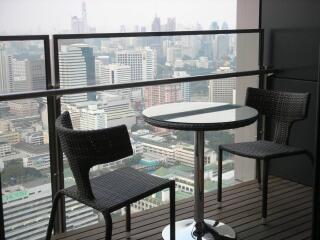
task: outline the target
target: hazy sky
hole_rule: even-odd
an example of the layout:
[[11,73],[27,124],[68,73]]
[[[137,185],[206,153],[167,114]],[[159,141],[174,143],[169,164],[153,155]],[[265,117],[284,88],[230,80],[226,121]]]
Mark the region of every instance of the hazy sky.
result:
[[[236,20],[236,0],[85,0],[87,7],[88,24],[96,27],[98,32],[115,32],[119,31],[121,25],[127,25],[129,30],[133,30],[133,25],[141,25],[146,26],[148,31],[156,13],[161,19],[163,24],[168,17],[176,17],[177,23],[192,27],[198,22],[202,25],[204,29],[207,29],[212,21],[217,21],[221,24],[224,20],[229,24],[230,28],[234,28]],[[64,29],[70,29],[70,20],[71,16],[81,16],[81,4],[84,0],[0,0],[0,32],[8,34],[43,33],[60,33]]]

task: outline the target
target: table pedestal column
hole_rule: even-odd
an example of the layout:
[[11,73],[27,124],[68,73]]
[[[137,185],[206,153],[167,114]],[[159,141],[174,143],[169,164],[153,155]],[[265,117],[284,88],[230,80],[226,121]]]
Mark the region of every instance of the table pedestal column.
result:
[[[204,131],[197,131],[195,135],[195,144],[194,167],[194,196],[195,200],[194,207],[194,219],[188,219],[176,222],[176,240],[232,240],[236,239],[236,235],[234,230],[230,227],[221,222],[207,219],[204,219],[204,146],[205,148],[204,139]],[[163,239],[168,240],[170,239],[170,227],[166,226],[162,233]]]

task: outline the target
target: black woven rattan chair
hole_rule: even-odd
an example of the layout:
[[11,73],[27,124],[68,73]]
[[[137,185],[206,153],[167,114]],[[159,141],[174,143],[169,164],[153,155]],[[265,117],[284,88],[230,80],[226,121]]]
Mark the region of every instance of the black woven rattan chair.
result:
[[229,152],[244,157],[252,158],[256,159],[257,171],[257,178],[260,185],[261,183],[261,171],[260,162],[262,161],[263,165],[262,184],[262,223],[265,224],[267,216],[267,204],[268,182],[268,172],[270,159],[283,157],[292,155],[305,154],[312,160],[312,156],[307,150],[291,146],[288,145],[289,136],[291,127],[294,122],[305,119],[310,95],[309,93],[295,93],[272,91],[253,88],[247,88],[246,105],[257,109],[260,115],[264,115],[267,120],[271,120],[275,124],[273,135],[270,140],[272,141],[260,140],[252,142],[248,142],[229,144],[219,146],[218,163],[218,195],[217,199],[220,207],[221,206],[222,194],[222,161],[223,151]]
[[141,172],[131,168],[121,168],[89,180],[89,172],[90,168],[96,165],[115,161],[131,155],[133,152],[126,126],[125,125],[104,129],[84,131],[73,130],[72,123],[68,112],[65,112],[56,119],[56,127],[62,149],[68,160],[76,182],[76,185],[59,191],[54,198],[51,214],[47,231],[47,239],[51,238],[55,214],[58,202],[61,196],[65,195],[101,212],[105,219],[106,231],[105,239],[110,240],[112,236],[112,223],[111,212],[126,206],[126,230],[129,236],[131,227],[130,212],[130,204],[166,188],[170,188],[170,215],[171,239],[175,239],[175,181],[164,179]]

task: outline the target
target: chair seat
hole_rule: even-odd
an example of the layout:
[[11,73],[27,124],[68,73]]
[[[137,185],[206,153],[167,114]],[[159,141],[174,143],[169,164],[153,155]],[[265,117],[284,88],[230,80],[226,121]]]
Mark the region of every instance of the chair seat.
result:
[[225,151],[245,157],[261,159],[267,159],[281,157],[298,154],[306,153],[306,150],[304,149],[299,148],[281,144],[278,144],[270,141],[260,140],[261,141],[250,142],[246,142],[230,144],[220,145],[220,148]]
[[169,187],[170,180],[157,177],[139,171],[132,168],[126,167],[105,174],[90,180],[93,193],[95,197],[94,199],[90,199],[82,197],[77,190],[77,186],[73,186],[62,190],[64,194],[99,211],[107,211],[111,212],[127,205],[148,196],[165,188]]

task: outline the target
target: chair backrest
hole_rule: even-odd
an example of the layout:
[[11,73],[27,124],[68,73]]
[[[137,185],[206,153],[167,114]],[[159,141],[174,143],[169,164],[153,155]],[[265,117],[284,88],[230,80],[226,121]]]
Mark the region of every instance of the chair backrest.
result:
[[75,178],[76,184],[80,195],[90,199],[94,198],[89,179],[89,174],[90,168],[96,165],[115,161],[133,154],[133,151],[127,129],[125,125],[118,126],[110,128],[84,131],[77,130],[73,130],[72,123],[69,112],[65,112],[59,116],[56,121],[56,128],[59,138],[62,150],[68,160],[71,169]]
[[246,105],[254,108],[258,110],[259,114],[265,115],[267,119],[270,119],[275,124],[274,129],[273,135],[271,140],[277,143],[282,144],[288,144],[289,137],[290,131],[292,124],[296,121],[305,119],[307,114],[308,105],[310,94],[308,93],[299,93],[285,92],[266,90],[254,88],[248,88],[247,91],[246,101]]

